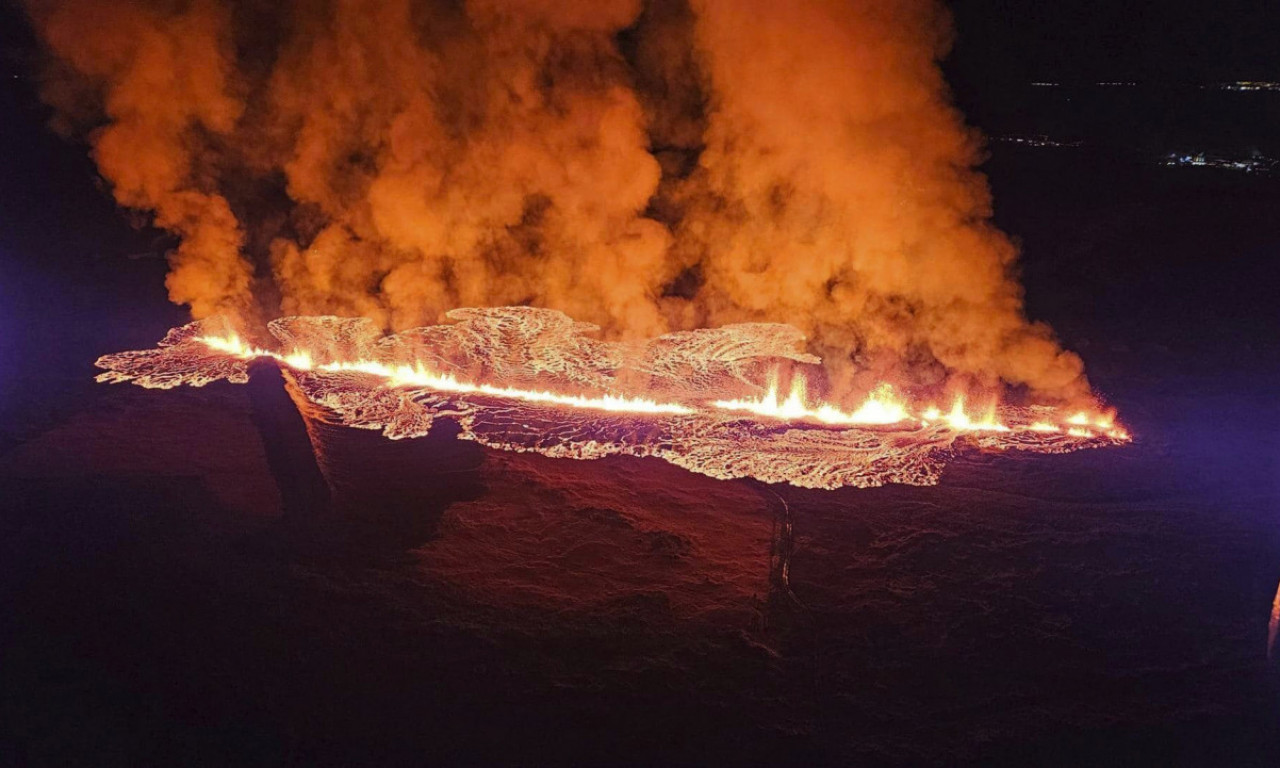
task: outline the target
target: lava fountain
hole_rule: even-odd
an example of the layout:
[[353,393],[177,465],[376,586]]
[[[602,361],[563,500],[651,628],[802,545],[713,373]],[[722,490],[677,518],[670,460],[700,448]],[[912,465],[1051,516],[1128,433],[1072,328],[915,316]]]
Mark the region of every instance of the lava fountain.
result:
[[812,399],[804,375],[793,375],[785,388],[777,371],[820,362],[799,350],[803,337],[797,329],[781,324],[744,324],[668,334],[640,343],[606,342],[591,337],[594,327],[547,308],[454,309],[447,323],[384,336],[372,320],[329,317],[285,317],[268,324],[278,349],[256,347],[201,320],[172,330],[155,349],[105,355],[97,361],[102,382],[129,382],[148,388],[204,385],[214,381],[247,382],[249,362],[266,357],[279,363],[290,385],[329,420],[344,426],[377,430],[391,440],[426,436],[437,418],[454,419],[461,427],[460,437],[492,448],[584,460],[617,454],[657,457],[688,470],[721,479],[748,478],[812,488],[869,487],[891,483],[934,485],[949,458],[962,449],[1055,453],[1122,444],[1131,440],[1112,414],[991,403],[973,410],[960,395],[945,412],[934,405],[920,406],[885,382],[874,388],[855,409]]

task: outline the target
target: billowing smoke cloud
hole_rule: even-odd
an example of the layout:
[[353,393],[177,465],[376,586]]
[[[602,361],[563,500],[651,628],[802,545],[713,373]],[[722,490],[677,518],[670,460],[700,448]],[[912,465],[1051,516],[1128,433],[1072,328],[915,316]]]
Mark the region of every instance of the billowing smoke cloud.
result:
[[698,171],[690,181],[689,202],[679,232],[683,240],[698,244],[706,285],[696,305],[714,324],[742,318],[787,319],[813,336],[829,359],[852,351],[874,368],[903,358],[934,359],[944,367],[1054,389],[1069,387],[1082,373],[1079,358],[1059,351],[1047,328],[1025,322],[1019,285],[1009,272],[1016,254],[1009,240],[989,224],[990,200],[985,179],[971,170],[977,158],[977,139],[946,100],[946,89],[936,63],[950,42],[948,20],[932,2],[845,2],[834,0],[777,3],[770,0],[695,0],[697,44],[712,84],[709,118]]
[[167,283],[172,300],[189,305],[196,316],[247,310],[252,269],[241,255],[241,231],[227,201],[217,190],[218,168],[204,150],[234,132],[244,104],[230,93],[229,18],[226,10],[208,2],[194,2],[177,11],[142,5],[79,2],[34,5],[32,15],[58,59],[46,95],[64,112],[62,126],[82,116],[86,97],[93,101],[102,123],[90,135],[97,164],[122,206],[153,211],[156,224],[180,235],[183,241],[171,258],[172,270]]
[[1061,350],[1047,328],[1025,320],[1010,241],[990,225],[989,189],[975,168],[980,143],[951,106],[936,62],[948,50],[949,21],[934,1],[758,0],[328,0],[324,2],[176,0],[105,4],[92,0],[30,0],[32,17],[52,55],[46,92],[65,126],[86,128],[100,168],[122,205],[154,212],[156,224],[182,236],[168,283],[172,300],[191,305],[193,314],[320,313],[367,316],[396,329],[437,321],[453,307],[526,303],[557,308],[621,337],[744,320],[789,322],[802,328],[839,376],[893,376],[924,384],[958,375],[987,385],[998,379],[1065,396],[1086,391],[1079,359]]

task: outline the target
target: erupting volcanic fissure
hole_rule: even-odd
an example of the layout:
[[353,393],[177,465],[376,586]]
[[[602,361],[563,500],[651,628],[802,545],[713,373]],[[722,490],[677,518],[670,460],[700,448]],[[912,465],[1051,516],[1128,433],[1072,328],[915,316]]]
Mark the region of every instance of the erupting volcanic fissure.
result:
[[[92,0],[25,0],[46,52],[43,96],[55,109],[55,127],[85,137],[117,200],[178,237],[167,282],[171,300],[190,306],[197,323],[173,331],[157,351],[105,356],[103,379],[157,387],[245,379],[250,359],[278,360],[291,387],[337,422],[402,438],[425,434],[438,415],[459,420],[463,437],[492,446],[583,458],[619,453],[658,457],[714,477],[748,477],[820,487],[935,481],[944,458],[958,446],[1060,451],[1127,440],[1107,415],[1004,405],[994,395],[1011,387],[1047,403],[1092,401],[1081,360],[1025,314],[1013,243],[993,226],[980,137],[953,107],[938,63],[950,48],[950,19],[937,0],[850,2],[843,0],[409,0],[259,3],[251,0],[141,0],[117,6]],[[262,327],[261,318],[284,316],[268,325],[277,342],[260,350],[219,329]]]
[[[47,53],[43,92],[60,130],[85,137],[117,200],[178,237],[167,282],[171,299],[190,306],[194,318],[228,317],[244,328],[281,315],[365,317],[394,332],[439,322],[455,307],[526,305],[558,310],[598,326],[606,339],[646,339],[672,331],[756,322],[795,325],[823,359],[824,377],[852,393],[889,380],[908,388],[1011,384],[1057,401],[1089,397],[1082,361],[1024,313],[1013,242],[991,224],[990,190],[979,172],[983,142],[953,107],[938,63],[951,45],[949,15],[937,0],[398,0],[325,2],[24,0]],[[814,408],[816,420],[852,424],[897,418],[887,396],[860,412]],[[746,407],[745,412],[796,411],[800,399],[782,394]]]
[[[961,394],[945,413],[932,405],[920,407],[886,383],[877,386],[853,409],[811,399],[801,367],[819,362],[796,349],[803,338],[797,329],[775,324],[745,324],[664,335],[644,342],[605,342],[587,335],[596,329],[553,310],[510,307],[450,311],[451,324],[418,328],[385,337],[371,320],[328,317],[284,317],[268,325],[282,352],[255,347],[230,334],[214,332],[215,323],[200,321],[172,330],[157,349],[108,355],[98,360],[101,382],[130,382],[151,388],[247,381],[249,362],[264,357],[280,362],[292,387],[337,424],[377,430],[392,439],[426,436],[437,417],[455,418],[462,426],[461,437],[498,449],[539,452],[548,456],[589,459],[615,454],[658,457],[693,471],[724,479],[746,477],[816,488],[936,483],[948,456],[962,447],[1059,452],[1128,442],[1112,413],[1066,412],[1049,406],[989,405],[970,413]],[[788,395],[781,395],[779,370],[793,369]]]

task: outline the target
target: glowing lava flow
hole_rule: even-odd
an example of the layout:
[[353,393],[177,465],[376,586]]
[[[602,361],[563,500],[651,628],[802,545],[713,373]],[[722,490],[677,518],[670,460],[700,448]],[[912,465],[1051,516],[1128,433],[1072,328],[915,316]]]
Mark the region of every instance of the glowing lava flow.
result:
[[1125,431],[1114,426],[1114,413],[1091,417],[1086,412],[1079,412],[1064,420],[1065,426],[1045,421],[1008,425],[1000,421],[994,400],[977,419],[966,411],[964,395],[957,396],[949,412],[944,413],[932,405],[915,416],[889,384],[883,383],[874,388],[862,405],[849,413],[827,403],[810,404],[807,395],[807,383],[803,376],[796,376],[786,397],[782,398],[776,378],[770,378],[766,394],[756,399],[717,400],[710,404],[716,408],[728,411],[739,411],[786,422],[811,421],[832,425],[897,425],[916,423],[925,427],[940,426],[959,432],[986,432],[1001,433],[1019,431],[1068,434],[1073,437],[1088,438],[1101,434],[1118,441],[1126,441],[1130,438]]
[[948,410],[915,407],[906,394],[882,383],[854,409],[811,398],[805,380],[797,374],[784,390],[774,375],[762,393],[756,383],[763,371],[821,363],[798,348],[804,336],[791,326],[755,323],[677,332],[640,342],[610,342],[591,338],[594,328],[553,310],[526,307],[460,308],[447,313],[448,323],[386,335],[370,319],[330,317],[282,317],[266,325],[281,351],[252,346],[240,338],[213,331],[222,321],[197,321],[170,331],[155,348],[107,354],[97,360],[100,383],[128,382],[151,389],[250,381],[250,360],[269,357],[286,369],[285,385],[308,423],[377,430],[392,440],[424,437],[440,417],[448,420],[461,438],[495,449],[582,460],[618,455],[655,458],[716,479],[750,478],[811,488],[872,487],[889,483],[935,485],[950,458],[965,450],[1057,454],[1130,442],[1110,411],[1062,411],[1046,405],[1007,405],[983,399],[977,409],[958,396]]
[[[949,412],[943,413],[932,405],[916,417],[888,383],[877,385],[858,409],[848,412],[828,403],[810,404],[805,376],[796,375],[786,397],[782,398],[776,375],[770,378],[765,394],[755,399],[714,400],[707,404],[716,410],[744,412],[783,422],[810,421],[833,426],[897,425],[916,424],[926,427],[937,425],[959,432],[1000,432],[1023,431],[1066,434],[1078,438],[1093,438],[1099,432],[1121,442],[1129,439],[1127,433],[1114,426],[1114,414],[1094,416],[1078,411],[1059,425],[1044,421],[1012,426],[1000,422],[994,401],[978,419],[966,412],[964,395],[957,396]],[[473,394],[581,409],[621,413],[687,415],[697,413],[698,409],[677,403],[608,394],[591,396],[558,394],[547,390],[534,390],[463,381],[451,375],[433,372],[421,364],[390,364],[370,359],[316,363],[308,352],[296,350],[285,355],[245,344],[238,336],[199,336],[195,339],[209,348],[246,360],[264,357],[275,359],[296,370],[365,374],[381,378],[389,387],[420,387],[448,393]]]
[[711,405],[722,410],[749,412],[760,416],[787,421],[811,420],[826,424],[839,425],[881,425],[896,424],[912,420],[904,403],[898,399],[892,387],[885,383],[875,388],[864,403],[854,412],[845,412],[830,404],[821,403],[814,407],[808,404],[806,379],[802,376],[798,376],[793,380],[790,392],[785,399],[781,399],[776,378],[771,380],[765,394],[757,399],[716,400]]
[[616,412],[654,414],[692,414],[696,409],[673,403],[663,403],[648,399],[610,395],[588,396],[559,394],[544,390],[531,390],[465,382],[450,375],[431,372],[422,365],[393,365],[371,360],[344,361],[315,364],[310,354],[298,350],[286,355],[246,345],[237,337],[202,337],[196,339],[213,349],[245,359],[268,357],[278,360],[297,370],[318,370],[333,373],[349,372],[371,375],[385,379],[388,385],[422,387],[450,393],[479,394],[528,402],[551,404],[575,408]]
[[1009,427],[1001,423],[996,416],[996,408],[993,402],[987,410],[982,419],[978,421],[969,416],[965,409],[965,398],[957,395],[950,412],[940,418],[953,429],[962,430],[1003,432],[1011,431]]

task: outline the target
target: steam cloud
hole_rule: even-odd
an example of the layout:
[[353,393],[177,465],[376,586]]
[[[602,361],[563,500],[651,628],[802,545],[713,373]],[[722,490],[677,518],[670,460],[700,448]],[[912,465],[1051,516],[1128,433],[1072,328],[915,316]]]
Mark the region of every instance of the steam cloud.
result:
[[889,376],[921,384],[957,377],[988,385],[999,379],[1065,398],[1087,392],[1080,359],[1060,348],[1048,328],[1025,319],[1012,244],[990,224],[991,195],[976,166],[981,142],[952,107],[937,63],[949,46],[949,18],[933,0],[647,0],[329,0],[325,2],[28,0],[30,15],[50,53],[44,92],[64,131],[87,133],[100,169],[122,205],[154,212],[155,223],[181,236],[167,284],[173,301],[190,305],[194,316],[292,313],[362,315],[396,330],[436,322],[453,307],[527,303],[559,309],[618,338],[735,321],[783,321],[801,327],[839,379]]

